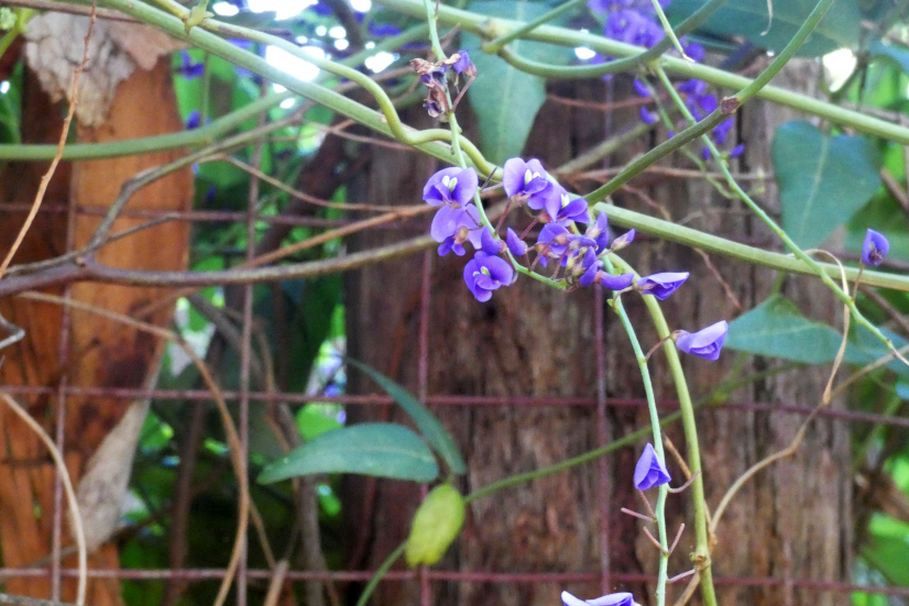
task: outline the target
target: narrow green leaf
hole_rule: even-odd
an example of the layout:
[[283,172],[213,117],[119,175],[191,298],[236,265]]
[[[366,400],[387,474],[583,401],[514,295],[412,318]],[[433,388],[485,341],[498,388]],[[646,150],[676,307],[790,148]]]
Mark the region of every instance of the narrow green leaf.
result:
[[[715,12],[701,29],[717,35],[741,35],[756,46],[778,52],[789,42],[816,4],[816,0],[792,0],[776,1],[772,3],[772,21],[768,12],[770,4],[765,0],[737,0],[727,3]],[[836,0],[816,29],[799,50],[799,56],[818,56],[842,47],[855,49],[859,40],[861,17],[857,0]],[[674,0],[669,7],[670,15],[676,22],[689,15],[703,5],[703,0]]]
[[[467,95],[479,128],[481,148],[484,154],[490,161],[501,164],[507,159],[521,154],[538,111],[545,101],[545,79],[519,71],[498,57],[481,52],[479,38],[466,33],[463,37],[463,46],[471,52],[471,57],[477,67],[478,75]],[[510,18],[527,21],[547,11],[545,3],[524,0],[502,1],[482,0],[471,2],[468,9],[492,17]],[[560,62],[559,51],[548,45],[520,40],[516,40],[509,45],[510,49],[519,55],[534,59]]]
[[451,472],[460,475],[466,472],[466,466],[462,456],[453,438],[434,414],[419,401],[416,397],[403,387],[375,369],[361,362],[346,357],[347,363],[357,368],[366,374],[382,388],[411,418],[430,445],[442,458]]
[[756,307],[730,323],[726,346],[736,350],[759,355],[781,358],[803,363],[816,364],[831,362],[834,358],[841,338],[830,326],[806,319],[791,301],[780,295],[773,295]]
[[264,468],[258,479],[259,483],[268,483],[299,476],[327,473],[349,473],[422,482],[429,482],[437,478],[439,470],[434,456],[422,439],[409,429],[400,425],[387,423],[365,423],[342,428],[324,434],[292,451]]
[[835,228],[844,223],[867,202],[879,187],[880,181],[877,166],[877,154],[869,141],[861,136],[827,136],[814,126],[804,121],[792,121],[781,125],[776,131],[772,147],[772,158],[782,204],[782,225],[796,243],[805,248],[815,247],[821,244]]

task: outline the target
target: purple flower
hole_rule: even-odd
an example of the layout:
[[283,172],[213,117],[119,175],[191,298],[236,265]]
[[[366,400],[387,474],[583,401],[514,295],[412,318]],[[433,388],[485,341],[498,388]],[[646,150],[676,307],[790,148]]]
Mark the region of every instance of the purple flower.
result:
[[869,266],[876,267],[880,265],[885,259],[888,254],[890,246],[886,237],[882,234],[869,228],[866,232],[862,247],[861,258],[862,263]]
[[644,448],[642,454],[636,463],[633,477],[635,487],[639,490],[644,491],[654,486],[658,486],[669,482],[671,479],[664,465],[660,462],[656,453],[651,443],[647,443]]
[[689,272],[663,272],[639,278],[634,287],[643,294],[650,294],[662,301],[666,299],[670,296],[686,281],[689,276]]
[[507,228],[506,235],[506,244],[511,254],[517,257],[522,257],[527,253],[528,247],[524,241],[520,239],[514,230],[510,228]]
[[579,197],[572,198],[565,189],[556,185],[552,193],[558,195],[551,195],[547,196],[544,202],[544,209],[551,222],[563,223],[569,221],[573,221],[586,224],[588,221],[588,205],[586,199]]
[[567,249],[570,239],[569,231],[562,225],[558,223],[549,223],[543,227],[538,238],[537,245],[542,247],[542,251],[548,256],[556,258],[561,257]]
[[452,64],[451,67],[456,74],[463,74],[469,77],[470,76],[476,75],[477,71],[475,64],[471,60],[467,51],[462,49],[450,58],[450,59],[455,59]]
[[673,335],[677,349],[685,353],[699,357],[713,362],[718,359],[728,331],[728,325],[726,321],[720,321],[694,333],[690,333],[683,330],[676,331]]
[[180,54],[181,56],[181,66],[177,68],[177,72],[188,79],[193,79],[199,77],[204,73],[205,67],[203,63],[193,63],[190,55],[188,51],[182,50]]
[[520,158],[513,158],[506,161],[503,170],[503,178],[502,182],[507,195],[522,200],[527,200],[530,208],[538,211],[544,207],[548,199],[555,195],[556,199],[560,197],[548,174],[537,159],[531,159],[526,162]]
[[482,242],[482,234],[479,228],[481,224],[478,210],[472,204],[461,207],[444,205],[440,207],[433,219],[430,230],[430,234],[433,239],[441,244],[438,249],[438,255],[443,256],[452,251],[459,256],[463,256],[465,252],[463,246],[463,242],[470,241],[475,249],[480,249]]
[[478,177],[473,168],[466,168],[452,167],[438,171],[430,177],[423,189],[423,198],[428,204],[436,206],[444,204],[461,207],[469,204],[476,193],[478,186]]
[[631,593],[624,592],[608,594],[591,600],[582,600],[576,597],[567,591],[563,591],[561,595],[561,600],[564,606],[638,606]]
[[478,301],[483,302],[490,300],[494,291],[503,286],[507,286],[513,283],[516,277],[514,270],[508,262],[498,256],[490,255],[482,251],[477,251],[474,256],[465,266],[463,274],[464,280],[471,292]]

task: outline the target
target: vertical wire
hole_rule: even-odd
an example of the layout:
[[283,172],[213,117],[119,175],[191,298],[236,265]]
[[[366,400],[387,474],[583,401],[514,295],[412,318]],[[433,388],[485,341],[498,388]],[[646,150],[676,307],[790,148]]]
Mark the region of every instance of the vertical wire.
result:
[[[433,252],[429,250],[424,253],[421,280],[419,329],[418,338],[418,399],[425,404],[428,394],[429,342],[429,336],[431,284],[431,272]],[[432,602],[431,586],[428,571],[428,566],[420,566],[419,574],[420,588],[420,606],[431,606]],[[423,483],[420,488],[421,500],[427,496],[427,486]]]

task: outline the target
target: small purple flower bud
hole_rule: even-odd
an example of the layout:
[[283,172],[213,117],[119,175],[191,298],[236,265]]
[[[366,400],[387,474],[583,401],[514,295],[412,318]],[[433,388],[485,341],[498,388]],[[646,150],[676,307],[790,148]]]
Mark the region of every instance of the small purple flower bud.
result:
[[656,453],[651,443],[647,443],[644,448],[643,452],[636,464],[633,477],[635,487],[639,490],[644,491],[654,486],[658,486],[669,482],[671,479],[663,463],[659,461]]
[[506,236],[506,244],[512,255],[519,258],[526,255],[528,248],[527,244],[522,240],[519,237],[513,229],[507,227]]
[[869,228],[866,233],[863,243],[861,255],[861,260],[863,264],[874,267],[879,266],[885,259],[889,252],[890,245],[886,237],[882,234]]
[[633,89],[638,96],[645,98],[651,98],[651,91],[648,85],[643,81],[637,78],[633,79]]
[[503,251],[505,247],[505,244],[495,236],[494,236],[490,230],[483,228],[481,235],[481,250],[486,253],[492,255],[497,255]]
[[423,189],[423,200],[434,206],[445,204],[462,207],[469,204],[476,193],[478,185],[478,177],[473,168],[450,167],[436,172],[428,180]]
[[651,126],[657,123],[659,119],[658,115],[650,110],[646,106],[642,106],[639,111],[639,116],[642,122],[647,125]]
[[686,281],[689,276],[689,272],[663,272],[639,278],[634,287],[643,294],[653,295],[658,299],[662,301],[666,299],[670,296]]
[[630,273],[615,275],[603,272],[599,272],[597,276],[597,282],[606,288],[615,291],[622,291],[632,286],[634,279],[634,275]]
[[602,212],[598,214],[595,222],[588,226],[585,236],[594,240],[596,248],[598,252],[603,250],[609,245],[609,235],[608,218],[606,214]]
[[423,108],[431,118],[437,118],[442,115],[443,111],[441,104],[437,101],[431,98],[425,98],[422,106]]
[[636,230],[632,228],[614,240],[611,246],[611,251],[618,251],[630,245],[634,240],[636,236]]
[[729,158],[736,158],[740,156],[744,153],[745,147],[745,143],[739,143],[730,149],[728,153]]
[[563,606],[639,606],[634,600],[631,593],[624,592],[608,594],[591,600],[582,600],[564,590],[560,596]]
[[676,331],[673,335],[677,349],[685,353],[699,357],[713,362],[718,359],[728,331],[728,323],[724,320],[711,325],[693,334],[683,330]]
[[193,63],[190,53],[183,49],[180,54],[181,56],[181,65],[176,71],[188,79],[194,79],[200,76],[204,73],[205,69],[204,63]]
[[598,274],[603,273],[599,270],[601,262],[597,261],[590,264],[579,279],[580,286],[585,287],[589,286],[597,282]]
[[197,110],[191,111],[186,120],[185,124],[186,130],[191,130],[195,129],[199,127],[201,122],[201,113]]
[[595,599],[587,600],[587,603],[591,606],[639,606],[634,600],[632,594],[627,592],[621,592],[617,593],[609,594]]
[[508,286],[515,281],[516,275],[510,263],[500,257],[486,254],[482,251],[477,251],[474,256],[465,266],[463,274],[464,280],[471,292],[478,301],[483,302],[490,300],[494,291],[503,286]]

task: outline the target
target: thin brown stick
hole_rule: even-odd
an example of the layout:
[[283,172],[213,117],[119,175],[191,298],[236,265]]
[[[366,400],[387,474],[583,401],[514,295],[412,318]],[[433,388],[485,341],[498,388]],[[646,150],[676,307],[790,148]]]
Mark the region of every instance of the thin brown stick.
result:
[[273,568],[273,575],[270,581],[268,590],[262,606],[277,606],[278,602],[289,565],[287,560],[281,559]]
[[38,436],[48,450],[54,462],[61,479],[70,510],[74,537],[77,547],[79,571],[76,602],[77,606],[84,606],[88,571],[86,541],[77,499],[70,476],[62,456],[54,442],[41,426],[32,417],[26,410],[7,393],[0,392],[0,396],[17,416]]
[[96,1],[92,0],[88,26],[83,43],[83,53],[80,63],[73,69],[68,96],[69,108],[63,123],[55,154],[48,169],[42,177],[31,207],[26,218],[6,256],[0,264],[0,279],[2,279],[36,217],[44,198],[50,182],[61,160],[73,118],[78,105],[78,88],[81,76],[89,60],[89,46],[93,34],[97,13]]

